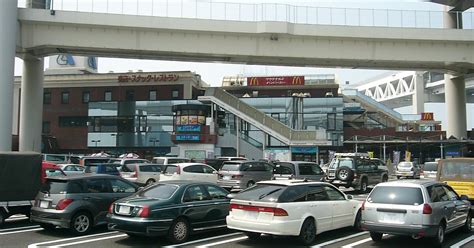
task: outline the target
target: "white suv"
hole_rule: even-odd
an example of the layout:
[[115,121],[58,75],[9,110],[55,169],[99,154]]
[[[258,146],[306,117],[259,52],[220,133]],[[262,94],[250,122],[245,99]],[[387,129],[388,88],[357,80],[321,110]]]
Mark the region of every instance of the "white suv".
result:
[[218,177],[217,171],[209,165],[200,163],[177,163],[175,164],[170,164],[166,166],[161,177],[161,181],[172,180],[191,180],[208,182],[217,183]]
[[139,185],[149,185],[158,182],[160,179],[161,169],[161,165],[149,163],[138,163],[134,164],[127,164],[122,166],[121,176],[126,179]]

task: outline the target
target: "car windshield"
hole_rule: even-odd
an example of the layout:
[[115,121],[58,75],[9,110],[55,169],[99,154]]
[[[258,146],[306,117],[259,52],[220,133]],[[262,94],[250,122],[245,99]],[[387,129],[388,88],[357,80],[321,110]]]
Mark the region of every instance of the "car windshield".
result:
[[474,160],[470,161],[444,161],[441,168],[441,171],[439,180],[443,181],[452,180],[459,180],[463,181],[468,180],[468,181],[473,179],[474,177]]
[[426,171],[437,171],[437,163],[435,162],[429,162],[425,163],[423,168],[425,172]]
[[380,187],[375,187],[367,199],[368,202],[373,203],[389,204],[410,205],[419,205],[424,203],[422,193],[420,188],[414,187],[404,187],[382,186],[378,186]]
[[397,165],[400,167],[405,167],[403,168],[412,167],[412,163],[408,162],[402,162]]
[[226,171],[239,171],[240,165],[241,164],[235,163],[224,163],[222,167],[221,166],[221,170]]
[[50,194],[56,194],[75,193],[79,193],[83,191],[82,184],[78,181],[75,180],[71,181],[56,180],[48,179],[47,183],[44,184],[41,189],[41,192],[47,192]]
[[281,193],[288,187],[284,185],[262,184],[257,184],[256,186],[252,187],[240,192],[239,194],[235,195],[235,199],[242,200],[257,201],[276,202],[281,194]]
[[159,199],[169,199],[179,187],[177,185],[167,184],[158,184],[151,187],[145,188],[137,193],[140,197],[154,198]]
[[58,169],[46,169],[45,172],[47,177],[57,176],[61,176],[65,174],[60,170]]

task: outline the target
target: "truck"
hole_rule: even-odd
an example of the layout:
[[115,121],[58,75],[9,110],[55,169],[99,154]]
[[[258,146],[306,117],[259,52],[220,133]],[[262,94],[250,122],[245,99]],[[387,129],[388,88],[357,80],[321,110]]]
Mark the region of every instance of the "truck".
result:
[[26,152],[0,152],[0,226],[2,226],[7,218],[13,215],[22,214],[29,216],[31,208],[34,203],[34,199],[41,186],[41,181],[42,161],[40,153]]

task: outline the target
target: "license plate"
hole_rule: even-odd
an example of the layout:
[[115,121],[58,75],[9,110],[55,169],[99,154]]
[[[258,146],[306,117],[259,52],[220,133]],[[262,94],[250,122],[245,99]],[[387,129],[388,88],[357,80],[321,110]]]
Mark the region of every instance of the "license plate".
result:
[[119,206],[119,208],[118,213],[123,214],[130,214],[130,210],[132,208],[129,206]]
[[333,177],[334,175],[335,177],[335,173],[329,173],[329,176]]
[[51,202],[48,201],[40,201],[40,208],[48,208],[49,207],[49,203]]
[[386,223],[394,223],[401,224],[405,221],[403,219],[404,215],[399,213],[384,213],[380,221]]
[[406,172],[402,174],[406,176],[411,174]]
[[253,211],[247,211],[246,214],[246,219],[255,220],[258,218],[259,212]]

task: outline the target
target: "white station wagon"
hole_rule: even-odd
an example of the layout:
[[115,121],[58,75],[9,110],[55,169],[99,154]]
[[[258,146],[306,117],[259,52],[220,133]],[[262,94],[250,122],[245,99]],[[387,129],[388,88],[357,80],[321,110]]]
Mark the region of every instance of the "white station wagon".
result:
[[243,231],[251,239],[256,239],[262,234],[289,236],[296,236],[305,246],[313,243],[317,234],[331,230],[351,226],[360,229],[360,212],[361,202],[353,199],[340,191],[330,184],[322,182],[309,182],[305,180],[273,180],[258,182],[256,186],[247,189],[232,197],[229,214],[226,219],[228,228]]
[[163,171],[159,181],[180,180],[190,180],[217,183],[218,177],[217,171],[209,165],[200,163],[177,163],[173,164],[168,164]]

